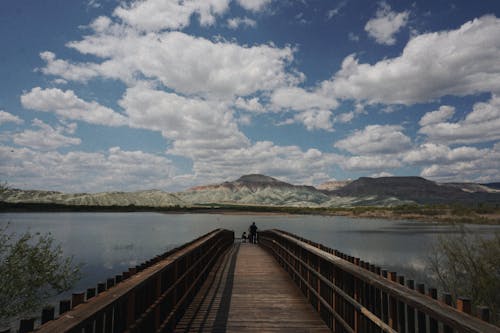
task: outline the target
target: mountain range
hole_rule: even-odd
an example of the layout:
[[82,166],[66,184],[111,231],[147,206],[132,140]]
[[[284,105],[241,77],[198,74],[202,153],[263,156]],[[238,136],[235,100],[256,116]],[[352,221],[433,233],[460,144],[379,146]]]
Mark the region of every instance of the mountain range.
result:
[[7,188],[0,190],[0,202],[15,203],[47,203],[71,205],[106,206],[127,206],[131,205],[153,207],[188,206],[215,204],[226,204],[272,206],[317,207],[386,206],[393,206],[414,203],[424,204],[431,203],[443,203],[500,202],[500,191],[498,183],[487,184],[465,183],[438,183],[419,177],[387,177],[375,178],[363,177],[353,181],[331,181],[318,186],[294,185],[265,175],[253,174],[243,176],[236,180],[210,185],[197,186],[181,192],[170,193],[158,190],[127,192],[77,193],[72,194],[52,191],[26,190]]

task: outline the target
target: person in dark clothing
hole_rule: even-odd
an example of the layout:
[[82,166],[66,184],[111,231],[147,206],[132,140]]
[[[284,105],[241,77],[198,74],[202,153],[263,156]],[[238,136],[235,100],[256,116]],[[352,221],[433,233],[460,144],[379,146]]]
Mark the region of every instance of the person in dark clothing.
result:
[[244,243],[246,243],[247,239],[247,235],[246,232],[243,232],[242,236],[241,237],[241,241]]
[[258,229],[254,222],[253,222],[249,229],[250,229],[250,243],[257,243],[257,229]]

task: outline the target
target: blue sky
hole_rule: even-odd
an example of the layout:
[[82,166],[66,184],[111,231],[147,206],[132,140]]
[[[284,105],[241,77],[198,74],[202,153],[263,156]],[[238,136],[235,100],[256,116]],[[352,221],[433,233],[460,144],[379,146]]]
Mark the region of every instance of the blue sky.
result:
[[494,1],[331,1],[223,0],[148,0],[138,1],[96,0],[75,1],[57,0],[5,0],[0,2],[0,179],[15,187],[76,192],[84,191],[135,190],[156,188],[175,192],[195,185],[231,180],[248,173],[262,173],[297,184],[314,184],[363,176],[417,175],[437,181],[464,181],[491,182],[500,180],[500,2]]

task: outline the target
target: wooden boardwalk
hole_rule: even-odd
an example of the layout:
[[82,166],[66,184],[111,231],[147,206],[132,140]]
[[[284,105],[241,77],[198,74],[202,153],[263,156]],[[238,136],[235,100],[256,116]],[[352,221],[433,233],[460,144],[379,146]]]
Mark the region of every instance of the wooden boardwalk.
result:
[[237,243],[217,263],[199,292],[176,327],[176,332],[331,332],[297,288],[284,270],[280,267],[272,256],[259,246],[246,243]]

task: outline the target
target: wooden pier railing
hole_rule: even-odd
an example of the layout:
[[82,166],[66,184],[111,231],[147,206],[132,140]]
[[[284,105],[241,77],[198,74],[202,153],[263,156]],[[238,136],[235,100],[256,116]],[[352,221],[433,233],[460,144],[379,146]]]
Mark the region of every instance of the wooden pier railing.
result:
[[[336,333],[352,332],[445,332],[500,332],[499,328],[471,315],[470,299],[457,299],[457,310],[451,306],[450,294],[443,294],[443,301],[438,301],[436,289],[430,288],[426,296],[424,284],[417,285],[417,291],[413,280],[408,280],[406,287],[404,278],[393,272],[384,271],[377,267],[324,246],[283,231],[271,230],[259,233],[259,242],[270,250],[280,264],[288,273],[329,327]],[[479,315],[485,317],[482,310]]]
[[[182,246],[165,253],[114,278],[110,278],[106,283],[101,283],[95,288],[89,288],[86,293],[74,293],[71,301],[62,301],[59,311],[61,316],[54,320],[54,307],[50,308],[42,314],[42,326],[36,331],[41,333],[60,332],[171,332],[174,327],[206,278],[215,262],[234,242],[234,232],[226,230],[217,229]],[[28,332],[33,330],[33,320],[25,320],[20,323],[20,332]]]

